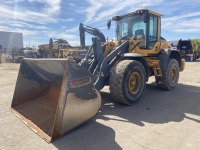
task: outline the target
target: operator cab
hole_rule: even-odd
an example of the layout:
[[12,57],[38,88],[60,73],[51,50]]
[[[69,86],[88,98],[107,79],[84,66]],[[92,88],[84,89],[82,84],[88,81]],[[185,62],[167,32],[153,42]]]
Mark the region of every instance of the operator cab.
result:
[[[160,18],[162,15],[155,12],[151,11],[147,9],[142,9],[131,13],[129,13],[122,15],[113,17],[112,20],[116,21],[116,37],[117,41],[125,40],[129,40],[131,38],[134,40],[143,40],[143,42],[140,42],[138,46],[140,49],[151,50],[156,42],[160,41]],[[108,29],[110,26],[110,20],[108,23]]]

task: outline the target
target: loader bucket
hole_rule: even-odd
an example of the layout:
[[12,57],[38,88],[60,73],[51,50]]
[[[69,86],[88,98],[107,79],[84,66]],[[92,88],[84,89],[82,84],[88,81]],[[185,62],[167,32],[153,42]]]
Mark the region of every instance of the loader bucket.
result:
[[20,68],[16,85],[13,98],[11,107],[11,111],[36,133],[43,138],[48,142],[50,142],[76,127],[94,116],[98,111],[100,107],[101,103],[101,98],[99,93],[94,87],[93,80],[89,72],[81,67],[81,66],[70,60],[58,59],[23,59]]

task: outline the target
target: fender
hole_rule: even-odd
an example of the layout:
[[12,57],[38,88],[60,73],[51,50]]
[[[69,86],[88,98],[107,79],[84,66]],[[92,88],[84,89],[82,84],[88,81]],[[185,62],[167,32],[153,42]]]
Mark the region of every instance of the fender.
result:
[[169,58],[172,58],[177,60],[179,64],[179,68],[181,65],[181,59],[180,52],[177,50],[172,50],[170,49],[166,51],[165,50],[161,50],[161,51],[158,56],[158,60],[160,60],[160,65],[162,72],[165,72],[166,71]]
[[148,81],[149,75],[149,71],[150,73],[148,65],[146,61],[143,57],[143,56],[137,53],[125,53],[120,56],[125,59],[136,60],[140,62],[144,67],[146,74],[146,83]]

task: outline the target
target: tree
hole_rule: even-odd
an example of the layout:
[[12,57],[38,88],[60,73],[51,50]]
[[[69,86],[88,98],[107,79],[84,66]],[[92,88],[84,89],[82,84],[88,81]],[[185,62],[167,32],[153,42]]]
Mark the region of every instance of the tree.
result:
[[190,40],[192,41],[192,42],[197,44],[199,49],[200,49],[200,40],[199,39]]

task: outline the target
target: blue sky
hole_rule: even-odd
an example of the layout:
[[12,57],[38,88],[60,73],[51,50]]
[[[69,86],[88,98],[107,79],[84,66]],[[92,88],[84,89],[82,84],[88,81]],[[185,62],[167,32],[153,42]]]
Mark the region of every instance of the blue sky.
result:
[[[133,11],[142,7],[150,9],[164,15],[162,18],[162,36],[168,40],[189,39],[187,38],[196,39],[200,39],[200,0],[126,0],[63,0],[0,0],[1,3],[0,8],[0,30],[3,31],[22,32],[24,37],[24,46],[36,46],[40,44],[48,43],[49,38],[65,38],[71,45],[75,46],[79,45],[79,32],[78,27],[81,22],[87,25],[98,28],[104,33],[105,37],[111,39],[115,37],[115,32],[113,28],[108,31],[106,27],[106,23],[112,16]],[[88,34],[86,43],[91,43],[91,38]]]

